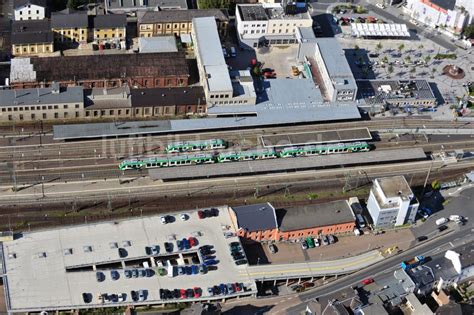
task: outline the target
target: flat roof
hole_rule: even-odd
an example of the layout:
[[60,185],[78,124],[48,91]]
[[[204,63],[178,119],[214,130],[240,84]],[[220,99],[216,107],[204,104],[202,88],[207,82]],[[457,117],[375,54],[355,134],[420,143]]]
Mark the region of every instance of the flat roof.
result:
[[275,210],[271,203],[264,203],[232,207],[237,219],[238,228],[241,228],[248,232],[263,231],[275,229],[278,227],[277,222]]
[[378,184],[382,190],[386,198],[401,197],[405,197],[412,196],[413,193],[404,176],[393,176],[391,177],[376,178],[375,180]]
[[306,229],[317,227],[321,227],[339,224],[355,222],[355,218],[347,200],[340,200],[331,202],[302,206],[290,207],[286,207],[283,209],[278,209],[279,213],[281,213],[281,217],[280,230],[284,232]]
[[18,106],[41,105],[56,104],[69,103],[84,103],[84,98],[83,87],[74,87],[60,88],[58,91],[58,87],[54,88],[48,87],[50,88],[37,88],[4,90],[0,90],[0,107],[9,106]]
[[347,85],[346,89],[347,88],[357,88],[357,86],[353,74],[349,65],[346,58],[344,51],[340,45],[336,38],[322,38],[318,37],[316,40],[317,46],[320,52],[326,68],[331,79],[340,78],[345,80],[343,85]]
[[215,19],[210,17],[193,18],[193,29],[196,39],[195,45],[197,52],[197,58],[201,59],[197,64],[201,64],[204,69],[209,91],[212,92],[221,92],[232,91],[232,86],[228,69],[228,67],[225,61]]
[[283,124],[318,122],[358,119],[361,117],[356,103],[324,103],[319,90],[314,86],[314,82],[310,79],[295,80],[291,79],[277,79],[269,81],[264,81],[264,92],[258,95],[257,105],[241,106],[236,105],[230,106],[218,106],[208,109],[208,115],[233,115],[237,113],[256,113],[257,117],[230,117],[175,120],[164,120],[141,122],[124,122],[119,129],[114,123],[104,123],[60,125],[53,126],[55,140],[66,139],[93,138],[108,136],[171,133],[218,129],[244,128],[267,125],[268,126]]
[[243,21],[265,21],[269,19],[266,12],[264,8],[261,4],[259,6],[258,4],[252,5],[243,5],[237,4],[237,8]]
[[372,137],[368,128],[356,128],[352,129],[346,129],[326,131],[305,132],[299,133],[289,133],[273,135],[263,135],[259,137],[264,147],[280,147],[298,145],[316,144],[323,143],[345,142],[356,141],[371,140]]
[[428,100],[435,101],[436,98],[427,80],[357,80],[358,92],[360,98],[364,98],[368,104],[374,104],[383,103],[388,100],[411,102],[411,100]]
[[170,52],[177,52],[178,50],[176,42],[176,36],[157,36],[153,37],[138,37],[139,51],[141,53],[149,53]]
[[165,168],[149,169],[149,175],[152,180],[162,180],[166,181],[192,179],[235,176],[245,176],[259,174],[273,173],[292,172],[312,170],[345,166],[362,165],[381,163],[405,162],[426,159],[426,155],[421,147],[420,148],[405,149],[374,151],[361,153],[339,154],[320,156],[314,156],[279,159],[270,159],[263,161],[248,161],[229,163],[223,163]]
[[[239,241],[237,237],[225,238],[222,232],[222,225],[232,225],[227,206],[221,206],[217,217],[199,220],[195,210],[185,212],[190,216],[187,221],[180,220],[177,212],[175,222],[162,224],[159,216],[144,217],[77,226],[70,226],[34,232],[26,232],[19,238],[13,241],[3,242],[4,286],[8,303],[12,311],[17,312],[62,310],[88,308],[127,306],[133,304],[147,305],[165,303],[159,297],[159,288],[173,289],[201,287],[203,292],[201,299],[188,299],[184,300],[202,301],[212,299],[207,292],[207,287],[223,283],[242,282],[251,289],[244,294],[255,292],[254,281],[246,274],[247,265],[236,266],[230,254],[228,244],[233,241]],[[179,259],[177,250],[171,258],[164,250],[164,241],[173,242],[176,247],[175,239],[180,239],[195,235],[200,245],[214,245],[217,254],[218,268],[207,273],[189,276],[154,276],[128,279],[124,276],[123,269],[142,268],[142,262],[147,262],[156,273],[156,260]],[[121,303],[100,303],[97,296],[104,293],[111,294],[119,294],[126,293],[126,301]],[[148,290],[148,296],[145,302],[131,302],[130,290]],[[159,255],[147,255],[145,247],[156,245],[160,246]],[[105,280],[98,284],[94,268],[105,273]],[[197,248],[181,251],[187,260],[191,261],[189,254],[195,253]],[[92,294],[92,302],[87,304],[83,301],[82,293]],[[110,270],[117,270],[120,278],[115,281],[111,280]],[[126,249],[126,257],[119,257],[118,248]]]

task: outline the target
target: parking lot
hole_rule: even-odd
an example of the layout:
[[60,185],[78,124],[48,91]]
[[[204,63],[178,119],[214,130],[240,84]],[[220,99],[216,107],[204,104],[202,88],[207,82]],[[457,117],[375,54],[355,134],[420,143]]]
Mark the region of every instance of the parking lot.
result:
[[402,229],[398,230],[388,231],[383,234],[376,235],[369,233],[359,236],[352,235],[336,237],[336,243],[303,250],[300,243],[276,243],[277,251],[275,254],[271,253],[267,244],[254,244],[249,246],[245,246],[247,255],[251,264],[261,264],[270,263],[274,264],[285,263],[294,263],[338,259],[357,255],[375,249],[382,249],[394,246],[398,246],[399,248],[404,250],[410,247],[410,245],[415,239],[412,233],[409,229]]
[[[238,241],[229,228],[231,224],[226,207],[219,207],[217,216],[199,219],[196,211],[187,211],[187,220],[182,220],[179,213],[173,214],[167,224],[162,223],[162,218],[155,216],[129,220],[66,228],[30,233],[19,239],[4,244],[8,287],[8,297],[13,310],[63,309],[87,307],[129,305],[132,301],[136,304],[157,304],[164,303],[160,296],[160,289],[175,290],[198,288],[199,294],[170,299],[170,301],[186,301],[220,299],[240,295],[251,295],[255,290],[254,284],[243,271],[247,268],[246,264],[236,265],[230,251],[229,243]],[[238,283],[242,290],[218,295],[208,292],[208,287]],[[194,238],[193,244],[188,244],[189,249],[178,250],[176,240]],[[198,248],[204,245],[211,245],[209,253],[204,254]],[[208,272],[200,272],[201,265],[207,265]],[[188,272],[190,265],[197,265],[198,269]],[[185,267],[183,275],[176,266]],[[173,248],[168,249],[170,243]],[[172,277],[169,270],[173,270]]]

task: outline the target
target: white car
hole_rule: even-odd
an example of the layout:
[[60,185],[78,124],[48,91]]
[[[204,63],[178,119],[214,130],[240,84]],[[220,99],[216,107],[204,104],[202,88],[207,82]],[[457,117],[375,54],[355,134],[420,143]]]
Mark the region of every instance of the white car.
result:
[[180,219],[183,221],[185,221],[189,219],[189,215],[184,213],[180,215]]
[[376,6],[377,7],[381,9],[385,9],[385,6],[383,4],[379,3],[377,3]]
[[165,217],[167,216],[162,216],[160,219],[162,224],[167,224],[168,222],[167,218]]

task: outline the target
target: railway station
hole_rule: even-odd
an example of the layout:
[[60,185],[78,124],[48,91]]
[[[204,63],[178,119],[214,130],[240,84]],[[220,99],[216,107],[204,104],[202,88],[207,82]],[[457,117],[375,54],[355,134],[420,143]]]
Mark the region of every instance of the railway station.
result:
[[333,143],[363,141],[368,141],[373,139],[368,128],[355,128],[353,129],[349,129],[335,130],[312,132],[294,133],[290,133],[274,135],[264,135],[260,136],[261,143],[265,147],[275,147],[296,146],[326,143]]
[[401,162],[419,161],[426,160],[427,157],[422,148],[414,148],[412,149],[384,150],[359,153],[327,155],[290,158],[272,159],[265,160],[265,162],[256,160],[232,163],[225,163],[185,166],[174,168],[158,168],[149,170],[149,175],[152,180],[172,181],[221,177],[242,176],[247,176],[258,174],[293,172],[332,168],[346,167],[373,164],[385,164]]

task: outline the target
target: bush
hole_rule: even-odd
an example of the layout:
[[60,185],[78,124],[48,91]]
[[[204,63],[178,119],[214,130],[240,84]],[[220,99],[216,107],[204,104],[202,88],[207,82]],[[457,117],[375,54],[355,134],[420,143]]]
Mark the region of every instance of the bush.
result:
[[455,59],[457,58],[456,54],[439,54],[439,53],[434,56],[434,59],[438,60],[447,59]]

